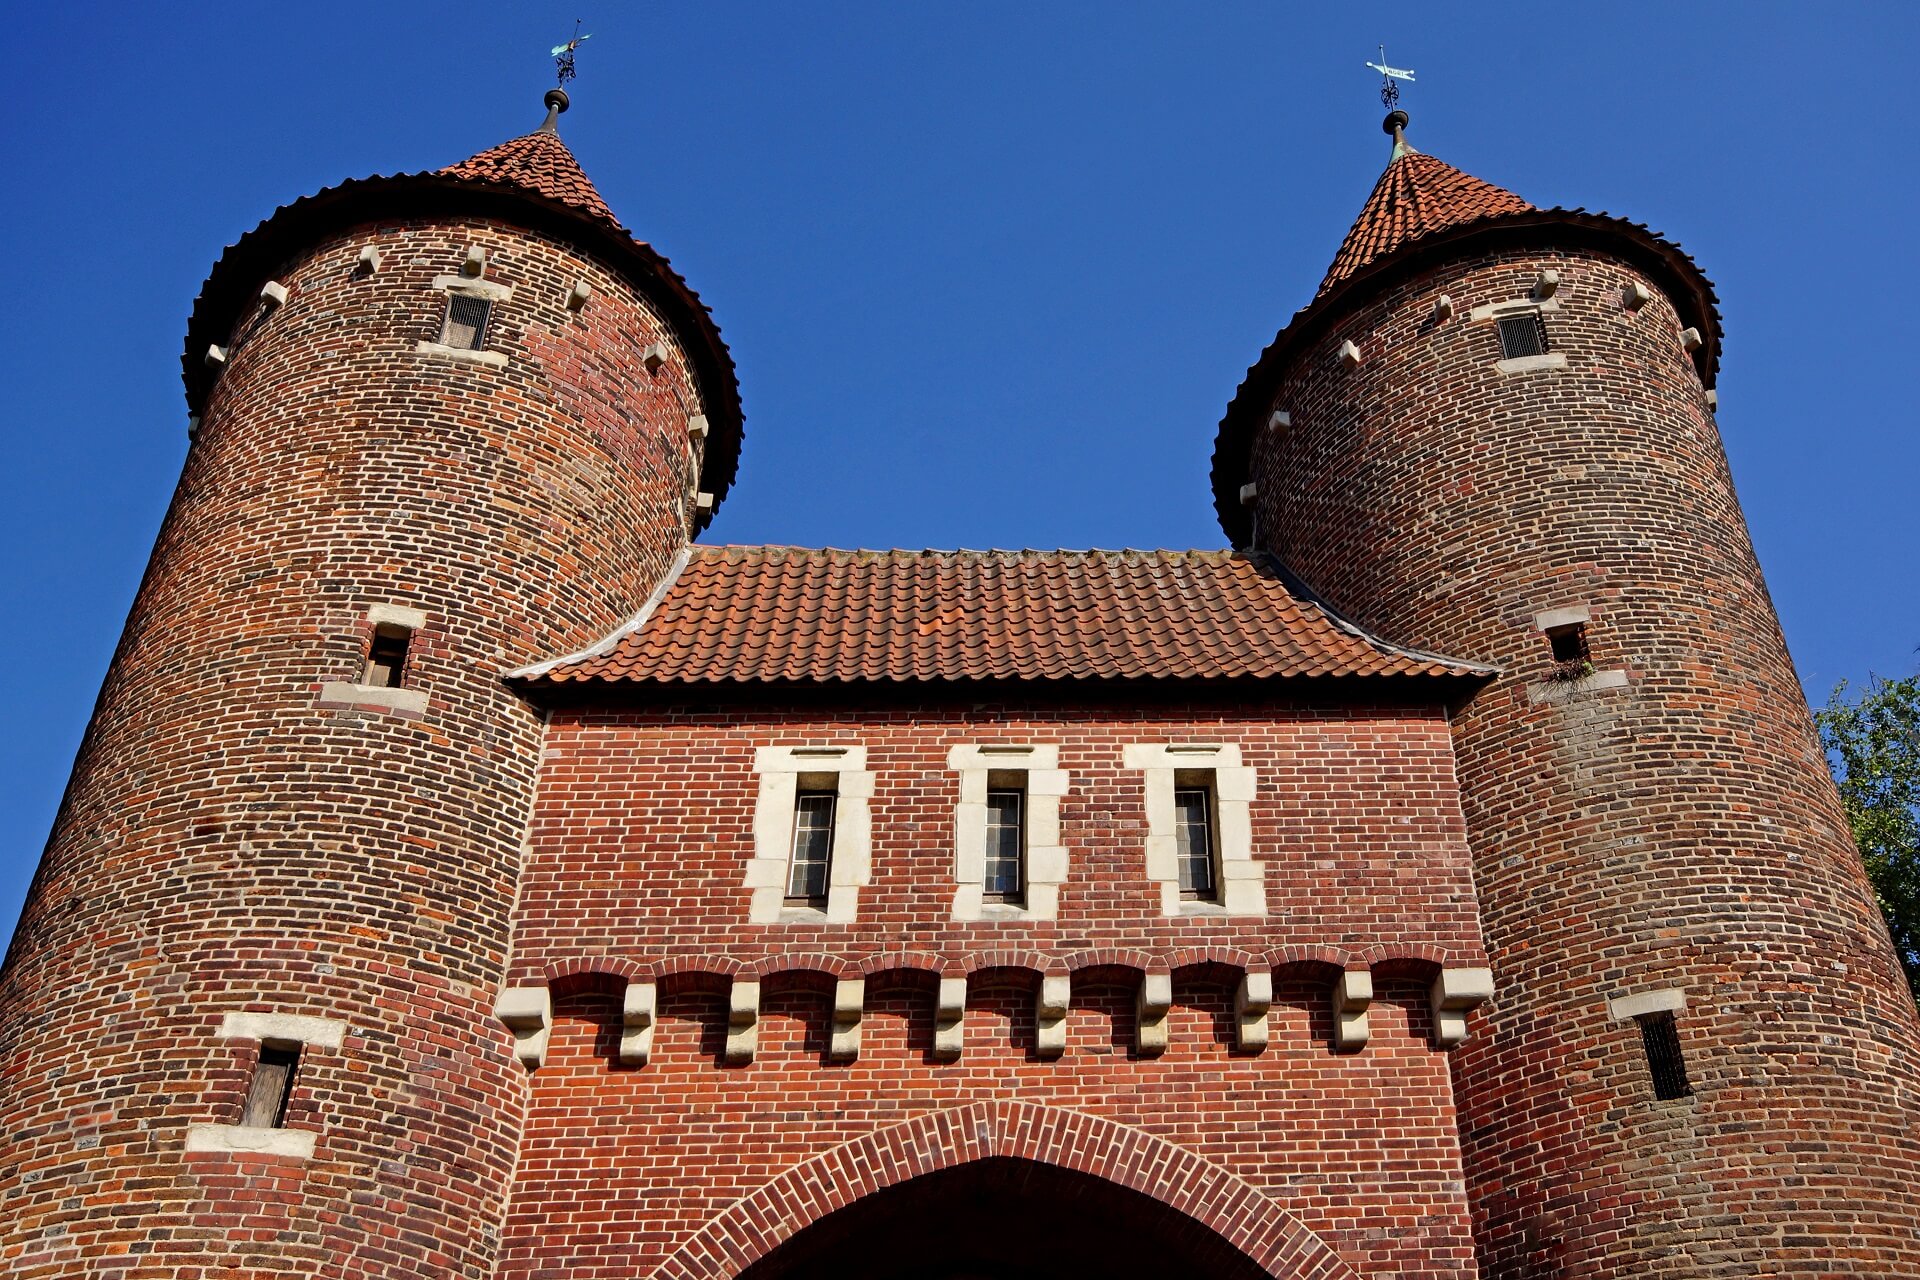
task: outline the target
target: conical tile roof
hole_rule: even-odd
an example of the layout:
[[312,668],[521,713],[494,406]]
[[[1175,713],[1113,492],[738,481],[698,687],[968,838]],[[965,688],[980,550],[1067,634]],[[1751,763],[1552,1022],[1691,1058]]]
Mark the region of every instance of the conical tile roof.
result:
[[1320,287],[1320,295],[1369,264],[1413,240],[1456,225],[1496,215],[1528,211],[1534,207],[1515,194],[1467,174],[1441,160],[1413,149],[1401,139],[1396,145],[1394,157],[1383,172],[1344,241]]
[[541,196],[600,217],[617,226],[618,221],[558,134],[544,129],[494,146],[440,171],[452,177],[518,186]]

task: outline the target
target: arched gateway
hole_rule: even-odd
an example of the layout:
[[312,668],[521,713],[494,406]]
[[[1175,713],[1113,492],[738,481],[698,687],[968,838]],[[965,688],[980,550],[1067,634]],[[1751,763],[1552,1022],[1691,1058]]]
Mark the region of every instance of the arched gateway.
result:
[[1356,1274],[1305,1226],[1257,1188],[1199,1155],[1136,1129],[1082,1113],[1023,1102],[990,1102],[926,1115],[864,1136],[796,1166],[722,1212],[651,1274],[654,1280],[890,1280],[907,1277],[958,1280],[1074,1274],[1122,1277],[1177,1274],[1210,1280],[1352,1280]]

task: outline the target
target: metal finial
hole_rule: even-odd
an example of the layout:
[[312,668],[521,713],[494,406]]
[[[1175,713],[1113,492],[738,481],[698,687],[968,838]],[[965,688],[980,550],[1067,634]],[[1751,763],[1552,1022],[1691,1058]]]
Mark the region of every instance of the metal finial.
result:
[[1405,131],[1411,120],[1404,110],[1396,108],[1388,113],[1382,124],[1383,131],[1393,137],[1393,147],[1390,160],[1396,160],[1407,154],[1418,151],[1405,137]]
[[1413,70],[1396,68],[1387,63],[1383,44],[1379,46],[1381,59],[1379,63],[1368,62],[1364,64],[1382,74],[1381,99],[1384,106],[1391,110],[1397,107],[1399,96],[1398,81],[1414,82],[1415,74]]
[[555,88],[545,93],[544,102],[548,110],[547,114],[538,132],[553,134],[557,135],[557,118],[568,109],[571,100],[563,89]]
[[576,77],[575,60],[578,47],[586,40],[591,38],[591,33],[583,35],[579,30],[582,20],[577,18],[575,32],[569,41],[561,45],[553,47],[550,52],[555,61],[557,72],[557,86],[563,89],[566,83]]

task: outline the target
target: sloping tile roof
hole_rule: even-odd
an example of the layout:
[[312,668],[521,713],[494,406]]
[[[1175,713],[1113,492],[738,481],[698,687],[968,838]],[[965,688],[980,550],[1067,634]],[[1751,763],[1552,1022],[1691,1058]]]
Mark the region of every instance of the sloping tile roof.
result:
[[1534,207],[1517,195],[1472,176],[1432,156],[1417,151],[1403,144],[1382,174],[1345,239],[1318,291],[1322,294],[1369,263],[1422,236],[1453,226],[1493,215],[1527,211]]
[[589,212],[616,226],[620,224],[564,142],[554,132],[538,131],[494,146],[456,164],[443,168],[440,172],[454,177],[515,185],[557,202]]
[[1492,669],[1402,650],[1377,641],[1290,592],[1268,564],[1228,551],[857,551],[735,546],[691,548],[683,569],[634,626],[582,654],[512,673],[541,685],[598,682],[826,682],[1125,679],[1225,679],[1344,676],[1480,677]]

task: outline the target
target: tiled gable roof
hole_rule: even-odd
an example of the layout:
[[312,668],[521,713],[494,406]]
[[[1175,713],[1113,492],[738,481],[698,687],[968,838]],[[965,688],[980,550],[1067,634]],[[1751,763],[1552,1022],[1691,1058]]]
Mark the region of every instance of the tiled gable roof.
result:
[[1266,562],[1225,551],[856,551],[769,547],[693,547],[678,575],[633,626],[584,653],[513,673],[533,683],[922,682],[1139,679],[1210,680],[1350,676],[1479,677],[1491,669],[1399,649],[1369,637],[1292,593]]
[[517,186],[552,200],[588,212],[618,226],[619,222],[558,134],[543,130],[509,140],[440,171],[448,176]]
[[1534,207],[1515,194],[1467,174],[1441,160],[1403,145],[1376,184],[1340,249],[1318,291],[1323,294],[1371,262],[1424,235],[1489,216],[1527,211]]

